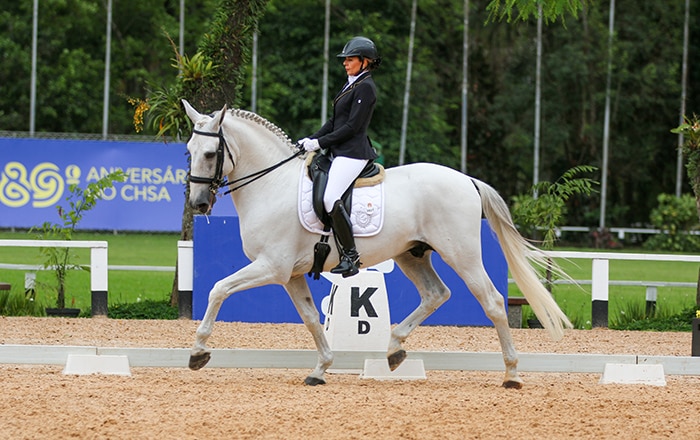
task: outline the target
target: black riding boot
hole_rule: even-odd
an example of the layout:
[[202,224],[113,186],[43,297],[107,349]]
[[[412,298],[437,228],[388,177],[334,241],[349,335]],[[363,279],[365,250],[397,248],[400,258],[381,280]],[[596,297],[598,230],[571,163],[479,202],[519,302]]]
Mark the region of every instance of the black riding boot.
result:
[[337,274],[341,274],[344,278],[352,276],[359,272],[360,260],[360,256],[356,249],[354,239],[350,217],[346,211],[342,201],[338,200],[334,205],[333,210],[329,213],[331,218],[333,231],[340,249],[340,262],[335,268],[331,269],[331,273]]

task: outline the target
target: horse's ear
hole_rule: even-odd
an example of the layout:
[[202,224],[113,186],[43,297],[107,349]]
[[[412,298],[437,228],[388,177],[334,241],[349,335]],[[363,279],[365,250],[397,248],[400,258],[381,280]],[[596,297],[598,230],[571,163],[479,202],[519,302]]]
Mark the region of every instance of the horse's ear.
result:
[[185,109],[186,113],[193,123],[195,123],[200,120],[203,116],[192,107],[187,100],[183,99],[182,98],[182,103]]
[[218,123],[220,127],[223,123],[223,121],[227,111],[227,104],[224,104],[224,105],[221,111],[220,112],[219,120]]

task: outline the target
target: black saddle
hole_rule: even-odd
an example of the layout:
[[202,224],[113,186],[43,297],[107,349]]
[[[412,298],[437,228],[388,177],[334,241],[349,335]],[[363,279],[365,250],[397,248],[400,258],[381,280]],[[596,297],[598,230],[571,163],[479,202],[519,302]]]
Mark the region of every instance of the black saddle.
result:
[[[312,205],[315,213],[325,226],[330,230],[330,218],[324,209],[323,198],[328,181],[328,174],[332,161],[329,153],[322,153],[320,152],[313,155],[308,166],[308,174],[313,183],[312,190]],[[381,170],[374,161],[369,161],[358,177],[358,178],[367,178],[374,177],[380,174]],[[352,190],[355,185],[351,185],[341,198],[347,212],[350,213],[352,205]]]
[[[314,153],[308,165],[308,174],[313,183],[312,190],[312,205],[315,212],[318,217],[323,223],[325,232],[331,231],[331,221],[330,216],[326,213],[323,202],[323,197],[328,181],[328,174],[332,161],[330,154],[319,151],[319,153]],[[319,279],[325,262],[331,250],[328,243],[329,235],[322,235],[320,241],[315,244],[314,249],[314,261],[311,269],[308,274],[316,280]],[[357,178],[368,178],[378,176],[382,171],[380,167],[371,160]],[[341,198],[347,212],[351,213],[353,184],[346,191]]]

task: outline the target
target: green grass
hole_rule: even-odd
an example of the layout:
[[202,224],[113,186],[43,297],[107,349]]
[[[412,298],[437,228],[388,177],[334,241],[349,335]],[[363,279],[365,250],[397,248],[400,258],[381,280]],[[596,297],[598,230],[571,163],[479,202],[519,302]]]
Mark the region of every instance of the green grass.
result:
[[[75,233],[74,240],[108,241],[108,265],[167,266],[175,268],[177,258],[177,242],[180,234],[156,234],[122,233],[116,235],[109,233]],[[161,301],[169,297],[174,282],[174,272],[109,271],[109,305],[147,301]],[[90,275],[88,271],[71,271],[68,276],[67,283],[66,306],[89,311],[91,306]],[[0,247],[0,263],[41,265],[43,261],[38,248],[10,247]],[[43,304],[53,305],[55,295],[49,286],[53,285],[52,271],[38,271],[37,276],[36,300]],[[24,293],[24,271],[18,270],[0,269],[0,281],[12,283],[12,293]],[[34,239],[33,235],[23,232],[0,231],[0,239]],[[86,249],[73,249],[77,264],[90,264],[90,251]]]
[[[77,233],[74,239],[108,241],[109,265],[138,265],[175,267],[179,234],[101,233]],[[175,272],[109,271],[109,303],[110,309],[129,304],[150,304],[167,300],[172,289]],[[609,280],[696,282],[698,275],[698,263],[610,260],[609,265]],[[624,325],[638,317],[645,306],[645,288],[641,286],[609,286],[609,314],[611,325]],[[591,328],[591,286],[554,285],[553,295],[560,306],[578,328]],[[657,317],[666,318],[695,308],[695,288],[659,287],[658,293]],[[90,310],[90,273],[82,271],[74,271],[69,274],[66,301],[68,307],[77,307],[85,312]],[[0,263],[40,265],[42,261],[38,248],[0,247]],[[574,280],[591,280],[591,260],[585,259],[557,260],[557,262]],[[37,276],[36,302],[52,306],[54,294],[47,286],[51,285],[52,272],[40,271]],[[11,283],[14,296],[24,293],[24,271],[0,269],[0,281]],[[33,239],[32,235],[22,232],[0,231],[0,239]],[[74,249],[79,264],[89,264],[89,249]],[[509,284],[509,296],[523,296],[515,284]],[[525,305],[523,312],[525,320],[532,315],[531,309]],[[596,251],[592,249],[566,249],[576,251]],[[636,252],[626,248],[623,252]]]

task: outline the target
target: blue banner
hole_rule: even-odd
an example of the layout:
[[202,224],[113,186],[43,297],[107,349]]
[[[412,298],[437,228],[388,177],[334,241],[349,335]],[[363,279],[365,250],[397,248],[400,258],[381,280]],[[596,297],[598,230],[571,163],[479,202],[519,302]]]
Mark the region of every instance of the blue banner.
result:
[[[93,209],[85,214],[77,229],[87,230],[156,231],[181,231],[187,170],[186,148],[184,144],[101,141],[28,139],[0,138],[0,228],[27,228],[39,226],[46,221],[57,223],[61,222],[55,206],[67,207],[68,186],[74,183],[82,188],[118,168],[128,174],[127,180],[106,191]],[[216,215],[236,215],[232,202],[228,199],[216,203]]]

